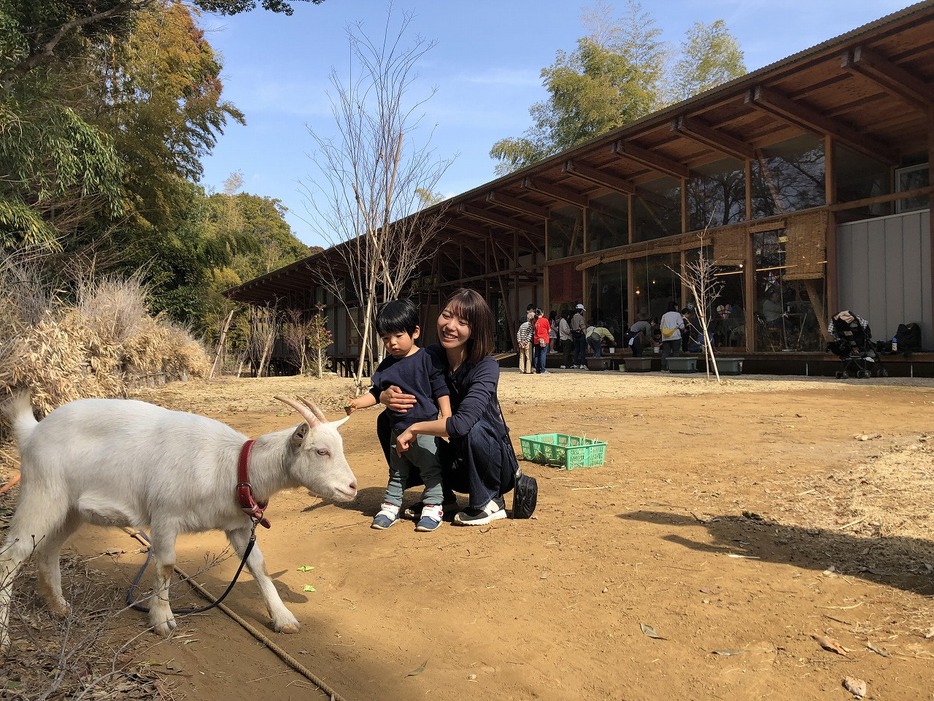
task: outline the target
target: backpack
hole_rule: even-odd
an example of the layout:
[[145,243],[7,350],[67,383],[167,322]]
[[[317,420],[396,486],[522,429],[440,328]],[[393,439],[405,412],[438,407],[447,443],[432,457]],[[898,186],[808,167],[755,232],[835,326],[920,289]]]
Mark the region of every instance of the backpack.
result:
[[910,322],[909,323],[899,324],[895,336],[899,352],[921,351],[921,328],[916,322]]
[[533,514],[537,504],[538,489],[537,482],[533,477],[522,474],[520,469],[517,473],[514,490],[512,515],[514,519],[529,519]]

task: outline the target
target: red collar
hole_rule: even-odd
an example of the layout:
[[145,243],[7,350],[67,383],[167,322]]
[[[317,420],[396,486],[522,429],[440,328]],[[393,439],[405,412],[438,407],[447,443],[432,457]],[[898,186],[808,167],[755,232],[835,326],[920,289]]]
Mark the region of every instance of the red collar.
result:
[[263,513],[269,502],[257,503],[253,495],[252,486],[249,481],[249,473],[248,466],[251,449],[255,441],[251,439],[245,442],[241,449],[239,458],[236,491],[240,507],[251,519],[267,528],[271,525],[268,519],[264,518]]

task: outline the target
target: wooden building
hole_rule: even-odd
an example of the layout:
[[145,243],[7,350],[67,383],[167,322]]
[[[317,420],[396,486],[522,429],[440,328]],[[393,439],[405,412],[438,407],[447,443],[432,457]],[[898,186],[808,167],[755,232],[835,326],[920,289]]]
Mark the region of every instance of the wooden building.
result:
[[[892,337],[899,322],[919,322],[925,348],[934,348],[934,298],[931,164],[934,151],[934,1],[926,0],[820,44],[437,205],[443,216],[438,254],[425,265],[412,288],[432,320],[439,304],[455,288],[468,285],[484,293],[498,315],[497,344],[502,351],[513,347],[515,330],[528,303],[560,311],[581,300],[592,319],[602,319],[615,335],[640,318],[661,315],[670,300],[683,306],[692,302],[676,273],[703,246],[716,263],[724,285],[713,329],[721,352],[755,356],[824,353],[827,322],[834,312],[849,308],[871,321],[875,339]],[[310,272],[310,258],[246,283],[227,293],[236,300],[310,309],[327,298]],[[336,354],[353,353],[356,343],[338,305],[331,305]],[[781,326],[765,324],[763,306],[771,296],[786,312]]]

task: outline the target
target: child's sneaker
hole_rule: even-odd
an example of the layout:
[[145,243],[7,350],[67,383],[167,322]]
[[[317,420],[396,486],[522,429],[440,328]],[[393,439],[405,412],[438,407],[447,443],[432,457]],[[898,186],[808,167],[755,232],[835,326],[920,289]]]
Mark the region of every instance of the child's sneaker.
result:
[[375,517],[370,527],[374,529],[384,530],[392,526],[399,518],[399,507],[389,503],[382,503],[381,509]]
[[443,515],[443,508],[439,505],[425,505],[422,510],[420,518],[416,526],[415,530],[421,532],[428,532],[436,530],[440,526]]

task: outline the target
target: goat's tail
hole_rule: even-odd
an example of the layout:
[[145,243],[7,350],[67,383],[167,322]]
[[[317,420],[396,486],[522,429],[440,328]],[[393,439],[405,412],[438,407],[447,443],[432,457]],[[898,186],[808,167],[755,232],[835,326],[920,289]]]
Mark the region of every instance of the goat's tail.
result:
[[11,424],[18,441],[22,442],[23,438],[31,432],[38,423],[34,415],[31,400],[31,394],[27,389],[17,393],[0,408],[5,416]]

